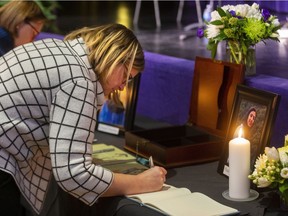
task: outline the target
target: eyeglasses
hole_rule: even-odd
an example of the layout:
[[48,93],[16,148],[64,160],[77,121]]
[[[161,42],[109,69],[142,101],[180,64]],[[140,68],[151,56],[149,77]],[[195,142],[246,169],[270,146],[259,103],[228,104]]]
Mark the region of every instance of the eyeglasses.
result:
[[127,79],[123,80],[122,84],[127,84],[133,81],[134,77],[130,74],[128,78],[128,81]]
[[129,82],[133,81],[133,77],[134,78],[130,73],[128,80],[128,82]]
[[34,31],[36,35],[40,34],[40,33],[29,21],[25,21],[25,23],[29,25]]

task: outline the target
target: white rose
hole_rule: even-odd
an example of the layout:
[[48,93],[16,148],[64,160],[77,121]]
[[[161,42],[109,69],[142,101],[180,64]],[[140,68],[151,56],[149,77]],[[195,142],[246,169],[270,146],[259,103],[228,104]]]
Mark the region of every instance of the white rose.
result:
[[207,27],[207,38],[210,39],[215,37],[219,35],[220,31],[220,29],[218,28],[222,27],[223,29],[223,26],[218,26],[210,24],[208,24]]
[[283,146],[285,147],[278,148],[278,149],[280,160],[283,166],[284,166],[288,165],[288,154],[287,156],[288,152],[288,146]]
[[269,181],[265,178],[264,177],[260,177],[258,180],[257,186],[260,188],[268,187],[271,183],[270,181]]
[[283,178],[288,179],[288,168],[284,168],[282,169],[280,174]]
[[288,145],[288,134],[286,135],[285,136],[284,146]]
[[269,36],[272,38],[278,38],[279,36],[279,34],[275,32],[276,33],[273,33]]
[[260,20],[262,17],[261,11],[259,9],[259,5],[255,3],[250,7],[248,8],[247,17],[250,18],[257,18],[255,19]]
[[255,9],[256,10],[260,9],[259,8],[259,4],[255,3],[254,2],[251,6],[251,8]]
[[238,4],[240,5],[236,5],[235,10],[237,15],[239,15],[243,17],[246,17],[249,10],[249,5],[245,4]]
[[223,5],[225,6],[221,7],[225,12],[227,11],[231,11],[231,10],[235,11],[235,6],[233,5]]
[[211,12],[211,18],[210,22],[213,21],[218,20],[222,19],[221,18],[218,12],[218,11],[215,11]]
[[278,161],[279,161],[279,154],[276,148],[275,147],[269,148],[270,147],[265,147],[265,154],[266,154],[269,161],[271,160]]
[[272,21],[272,25],[274,25],[276,27],[280,26],[280,23],[278,19],[277,18]]

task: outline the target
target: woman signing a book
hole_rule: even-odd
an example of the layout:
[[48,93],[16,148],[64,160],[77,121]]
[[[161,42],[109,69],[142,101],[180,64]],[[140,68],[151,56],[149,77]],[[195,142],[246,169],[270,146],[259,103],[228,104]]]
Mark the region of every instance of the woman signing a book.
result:
[[54,178],[60,188],[66,192],[89,206],[97,205],[98,198],[156,191],[161,189],[166,178],[166,169],[156,166],[136,175],[114,173],[92,162],[92,145],[94,137],[97,113],[104,102],[107,95],[116,90],[122,90],[130,80],[144,69],[144,56],[142,48],[133,32],[121,24],[110,24],[96,27],[85,27],[74,31],[67,35],[64,40],[46,39],[30,43],[17,47],[0,58],[0,119],[1,123],[0,132],[0,200],[1,215],[11,215],[11,202],[17,203],[20,199],[14,196],[10,199],[5,199],[12,190],[20,192],[21,199],[28,202],[28,207],[38,214],[45,215],[41,212],[43,208],[48,208],[45,202],[49,184]]

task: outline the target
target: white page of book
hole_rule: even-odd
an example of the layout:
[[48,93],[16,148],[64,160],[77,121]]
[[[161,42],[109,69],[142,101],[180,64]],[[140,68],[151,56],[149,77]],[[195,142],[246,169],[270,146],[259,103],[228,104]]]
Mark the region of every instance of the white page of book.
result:
[[185,188],[178,188],[172,187],[167,190],[157,192],[134,195],[129,196],[130,198],[137,197],[145,204],[149,206],[155,207],[171,215],[180,216],[201,216],[226,215],[233,214],[239,212],[237,210],[227,206],[223,205],[220,203],[201,193],[195,192],[191,193],[189,189]]

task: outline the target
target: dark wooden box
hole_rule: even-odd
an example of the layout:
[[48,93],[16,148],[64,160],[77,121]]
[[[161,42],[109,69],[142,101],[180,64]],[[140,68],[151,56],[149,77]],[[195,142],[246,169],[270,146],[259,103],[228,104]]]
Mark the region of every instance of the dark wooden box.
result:
[[138,155],[145,157],[152,155],[155,163],[165,167],[173,167],[186,165],[196,163],[206,162],[207,160],[217,160],[222,150],[222,138],[205,132],[196,127],[183,125],[184,126],[175,126],[164,128],[155,129],[131,132],[126,132],[125,134],[126,142],[125,149],[137,153],[138,148]]
[[167,168],[218,160],[221,155],[228,124],[232,108],[233,100],[237,85],[243,82],[244,74],[244,69],[243,65],[230,63],[221,61],[215,61],[211,59],[196,56],[190,107],[190,118],[186,125],[166,127],[154,129],[131,131],[125,131],[125,149],[146,158],[152,155],[156,165],[157,164]]

